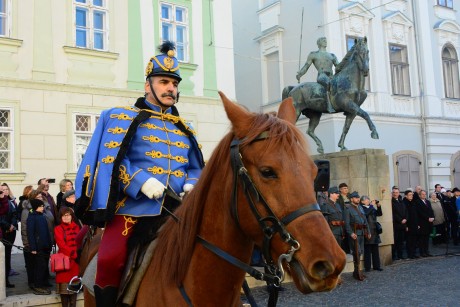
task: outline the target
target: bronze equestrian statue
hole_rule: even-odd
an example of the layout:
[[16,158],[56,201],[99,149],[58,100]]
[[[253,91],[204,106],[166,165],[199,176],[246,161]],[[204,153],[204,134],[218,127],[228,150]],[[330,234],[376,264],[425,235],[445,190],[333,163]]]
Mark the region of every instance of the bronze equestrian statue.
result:
[[[367,93],[364,86],[366,77],[369,71],[369,53],[367,45],[367,37],[355,39],[355,44],[348,52],[344,58],[336,67],[336,74],[331,77],[330,84],[330,102],[336,113],[343,112],[346,118],[341,137],[338,146],[342,151],[347,150],[344,144],[345,139],[352,122],[357,115],[363,118],[367,123],[371,132],[371,136],[374,140],[379,138],[376,128],[368,114],[360,107],[367,97]],[[327,88],[321,84],[316,82],[307,82],[294,86],[288,86],[283,89],[282,98],[293,97],[298,119],[301,114],[309,118],[309,126],[307,132],[308,135],[313,138],[317,145],[317,151],[320,153],[325,153],[321,142],[314,132],[319,123],[322,113],[328,113],[328,99]],[[303,69],[297,75],[299,79]],[[308,59],[304,67],[308,65]],[[330,67],[332,71],[332,65]]]

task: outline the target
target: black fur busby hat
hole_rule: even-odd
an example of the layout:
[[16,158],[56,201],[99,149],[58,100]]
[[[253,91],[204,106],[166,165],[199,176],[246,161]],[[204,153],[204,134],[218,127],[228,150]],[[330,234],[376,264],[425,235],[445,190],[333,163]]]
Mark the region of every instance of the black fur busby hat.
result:
[[145,71],[146,78],[159,75],[168,76],[174,78],[180,82],[182,79],[180,75],[179,63],[175,55],[175,50],[176,48],[174,43],[170,41],[165,41],[159,47],[160,54],[157,55],[150,58]]

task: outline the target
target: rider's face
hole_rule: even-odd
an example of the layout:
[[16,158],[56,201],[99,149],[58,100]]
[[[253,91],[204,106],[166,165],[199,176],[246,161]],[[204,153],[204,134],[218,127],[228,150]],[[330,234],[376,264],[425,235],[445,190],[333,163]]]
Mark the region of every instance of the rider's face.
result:
[[158,98],[161,102],[162,106],[156,101],[151,91],[150,86],[148,80],[145,84],[145,91],[147,94],[147,100],[157,105],[159,105],[163,108],[167,108],[175,104],[177,97],[178,90],[178,86],[179,82],[175,79],[170,77],[164,76],[154,76],[150,78],[152,82],[152,87],[156,94]]

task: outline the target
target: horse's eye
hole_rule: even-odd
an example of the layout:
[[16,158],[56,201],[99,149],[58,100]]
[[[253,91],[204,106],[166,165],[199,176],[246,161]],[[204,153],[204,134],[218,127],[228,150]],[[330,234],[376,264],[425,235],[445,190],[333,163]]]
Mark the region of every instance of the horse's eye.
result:
[[278,178],[277,174],[272,170],[274,169],[268,168],[264,168],[260,170],[261,175],[265,178]]

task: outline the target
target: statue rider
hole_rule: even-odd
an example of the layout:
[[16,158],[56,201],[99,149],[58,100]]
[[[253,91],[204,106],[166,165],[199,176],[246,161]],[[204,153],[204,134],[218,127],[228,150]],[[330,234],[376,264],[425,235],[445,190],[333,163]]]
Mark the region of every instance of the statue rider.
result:
[[317,82],[325,87],[326,91],[327,111],[330,113],[334,113],[335,111],[331,104],[330,99],[330,81],[333,75],[332,67],[338,65],[338,61],[336,56],[332,53],[326,52],[327,42],[326,37],[321,37],[317,39],[318,50],[311,52],[308,56],[307,61],[303,67],[298,71],[296,77],[299,82],[302,75],[303,76],[308,70],[312,63],[318,71]]

